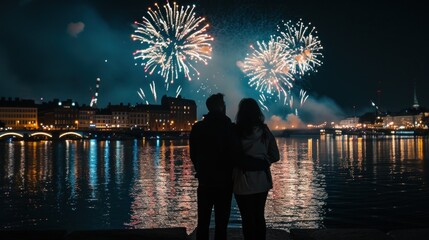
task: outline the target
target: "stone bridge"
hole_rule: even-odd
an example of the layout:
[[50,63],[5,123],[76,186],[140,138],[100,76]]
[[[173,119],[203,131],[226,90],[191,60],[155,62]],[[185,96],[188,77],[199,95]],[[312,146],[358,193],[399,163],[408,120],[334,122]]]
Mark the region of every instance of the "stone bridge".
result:
[[8,139],[25,140],[40,140],[47,139],[45,140],[60,139],[79,139],[86,138],[88,134],[82,131],[66,131],[62,130],[50,131],[40,131],[34,130],[36,131],[28,130],[17,130],[15,131],[4,131],[0,132],[0,140]]

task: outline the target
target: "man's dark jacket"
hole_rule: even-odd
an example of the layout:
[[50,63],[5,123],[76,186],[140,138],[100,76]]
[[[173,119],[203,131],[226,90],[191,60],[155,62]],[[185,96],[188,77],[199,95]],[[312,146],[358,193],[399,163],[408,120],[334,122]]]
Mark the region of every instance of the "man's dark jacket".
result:
[[232,175],[233,161],[238,155],[238,151],[240,147],[240,143],[238,138],[234,131],[232,122],[225,114],[219,113],[213,113],[209,112],[202,121],[195,123],[191,130],[190,139],[190,156],[195,168],[197,177],[200,185],[208,186],[227,187],[232,186]]

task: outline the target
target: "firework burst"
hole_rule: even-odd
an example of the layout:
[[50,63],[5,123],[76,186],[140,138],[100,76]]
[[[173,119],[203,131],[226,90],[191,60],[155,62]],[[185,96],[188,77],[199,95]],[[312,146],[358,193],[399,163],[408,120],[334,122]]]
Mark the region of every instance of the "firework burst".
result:
[[290,54],[283,43],[279,42],[277,38],[271,37],[267,44],[264,41],[256,43],[257,47],[251,46],[252,53],[247,56],[241,65],[242,71],[249,77],[249,85],[264,94],[272,95],[276,94],[278,98],[287,96],[287,90],[293,87],[293,76],[290,71],[290,68],[292,59]]
[[[272,36],[268,42],[257,42],[257,47],[251,47],[253,52],[249,53],[243,62],[239,62],[239,66],[243,72],[247,76],[249,85],[259,91],[259,102],[264,110],[269,111],[269,105],[272,103],[283,103],[283,105],[288,106],[297,113],[297,107],[302,107],[309,96],[303,87],[304,75],[313,72],[317,72],[317,68],[321,65],[323,56],[321,52],[323,48],[320,41],[316,35],[317,33],[314,27],[306,26],[301,20],[294,24],[290,20],[277,27],[278,36]],[[294,106],[297,102],[299,106]]]
[[320,52],[323,48],[320,41],[316,35],[317,33],[315,27],[305,26],[301,20],[294,24],[290,21],[286,22],[282,22],[283,24],[277,27],[277,31],[278,31],[281,37],[280,41],[287,45],[294,60],[292,65],[291,70],[293,74],[299,74],[303,75],[305,72],[312,71],[318,71],[314,68],[322,64],[321,57],[322,59],[324,55]]
[[180,7],[175,2],[172,6],[168,3],[162,7],[155,4],[156,9],[149,8],[147,12],[148,16],[142,18],[142,22],[135,22],[137,28],[132,36],[133,41],[138,41],[146,47],[134,52],[134,58],[142,60],[145,71],[152,75],[156,71],[165,79],[165,83],[174,83],[182,72],[187,79],[191,80],[191,72],[199,73],[195,65],[200,62],[207,64],[211,56],[212,49],[211,44],[213,38],[209,35],[206,32],[209,25],[205,23],[205,18],[195,16],[195,6]]

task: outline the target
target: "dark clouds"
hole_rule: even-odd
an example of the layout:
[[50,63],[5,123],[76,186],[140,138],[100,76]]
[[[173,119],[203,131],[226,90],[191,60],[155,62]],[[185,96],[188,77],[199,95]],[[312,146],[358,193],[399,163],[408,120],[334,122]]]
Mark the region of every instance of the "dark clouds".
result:
[[43,0],[26,4],[21,7],[17,7],[2,17],[15,24],[11,25],[3,23],[2,27],[8,35],[6,39],[2,38],[1,45],[0,59],[8,64],[3,64],[1,70],[1,79],[11,83],[8,91],[3,88],[0,93],[3,96],[18,97],[38,99],[42,97],[49,99],[57,98],[64,99],[72,98],[83,104],[88,104],[91,98],[90,87],[95,88],[96,77],[102,77],[101,87],[103,91],[102,104],[109,102],[121,102],[135,100],[120,96],[129,96],[123,93],[129,91],[129,83],[138,79],[137,73],[133,74],[130,70],[134,65],[132,57],[132,49],[129,37],[132,28],[127,24],[123,29],[112,29],[91,5],[83,4],[43,4]]

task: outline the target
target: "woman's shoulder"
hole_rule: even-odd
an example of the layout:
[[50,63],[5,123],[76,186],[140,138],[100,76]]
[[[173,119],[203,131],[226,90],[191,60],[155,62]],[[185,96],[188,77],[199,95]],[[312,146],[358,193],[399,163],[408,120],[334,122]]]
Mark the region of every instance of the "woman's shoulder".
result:
[[261,127],[263,133],[266,139],[267,138],[269,139],[273,137],[272,133],[270,129],[267,124],[264,123]]
[[271,131],[267,124],[265,123],[264,123],[259,127],[264,131],[270,132]]

